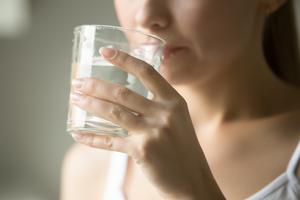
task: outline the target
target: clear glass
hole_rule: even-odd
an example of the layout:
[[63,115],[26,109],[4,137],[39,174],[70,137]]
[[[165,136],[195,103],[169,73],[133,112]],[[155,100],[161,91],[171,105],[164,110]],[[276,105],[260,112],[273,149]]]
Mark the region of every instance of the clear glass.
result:
[[[151,99],[153,95],[147,90],[137,78],[106,61],[100,56],[99,49],[102,47],[112,47],[125,52],[148,63],[155,68],[155,70],[159,71],[162,53],[165,42],[161,39],[153,35],[142,33],[141,31],[126,29],[121,27],[102,25],[83,25],[75,28],[74,31],[73,50],[72,55],[72,69],[71,80],[78,78],[91,77],[122,85],[147,98]],[[116,124],[99,117],[93,115],[74,105],[70,104],[69,109],[67,123],[67,131],[72,133],[81,132],[92,132],[96,134],[105,134],[121,136],[127,136],[128,132]]]

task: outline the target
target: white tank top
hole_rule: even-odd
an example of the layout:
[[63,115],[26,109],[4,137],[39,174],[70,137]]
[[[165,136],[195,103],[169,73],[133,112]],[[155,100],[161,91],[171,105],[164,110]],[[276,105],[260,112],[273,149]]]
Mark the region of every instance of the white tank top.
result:
[[[300,200],[300,179],[296,175],[296,171],[300,158],[300,141],[297,147],[292,156],[285,172],[278,177],[257,193],[247,198],[247,200]],[[107,182],[104,194],[102,200],[126,200],[123,189],[123,184],[126,176],[128,156],[125,154],[117,152],[113,152],[111,157],[110,166],[107,178]]]
[[103,195],[102,200],[126,200],[123,189],[123,182],[124,184],[127,168],[127,164],[128,158],[127,154],[116,152],[112,152],[112,154],[110,158],[110,165],[106,180],[107,180],[105,189]]

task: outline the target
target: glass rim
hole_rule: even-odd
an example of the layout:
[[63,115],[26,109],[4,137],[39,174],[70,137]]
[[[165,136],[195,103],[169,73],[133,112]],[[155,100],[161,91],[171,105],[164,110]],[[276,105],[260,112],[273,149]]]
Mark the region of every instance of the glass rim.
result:
[[136,33],[142,34],[149,37],[153,38],[160,41],[162,44],[163,47],[166,43],[167,42],[163,39],[155,35],[148,33],[146,33],[142,31],[135,29],[126,28],[119,26],[108,25],[94,24],[86,24],[84,25],[79,25],[74,28],[74,32],[78,31],[83,28],[88,27],[101,27],[107,29],[123,31],[131,32]]

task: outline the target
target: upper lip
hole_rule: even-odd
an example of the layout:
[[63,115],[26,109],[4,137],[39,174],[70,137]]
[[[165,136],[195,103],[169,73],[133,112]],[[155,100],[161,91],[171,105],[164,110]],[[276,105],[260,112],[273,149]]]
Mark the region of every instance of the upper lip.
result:
[[[185,46],[181,46],[180,43],[178,46],[178,42],[174,42],[175,41],[178,41],[174,38],[171,39],[173,40],[170,40],[170,37],[169,40],[166,40],[166,36],[165,38],[164,35],[159,34],[152,32],[148,32],[151,34],[155,35],[160,38],[164,40],[166,43],[164,45],[163,50],[163,54],[165,55],[169,55],[173,53],[174,53],[179,50],[187,48]],[[177,45],[172,45],[175,44]],[[174,41],[172,42],[170,41],[172,41]]]

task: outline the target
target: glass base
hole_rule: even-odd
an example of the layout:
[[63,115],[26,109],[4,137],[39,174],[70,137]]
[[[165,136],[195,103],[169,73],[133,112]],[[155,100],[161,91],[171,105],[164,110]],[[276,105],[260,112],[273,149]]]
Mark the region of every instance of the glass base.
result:
[[97,135],[110,135],[115,136],[124,137],[128,136],[128,131],[127,131],[116,125],[110,122],[111,123],[104,122],[102,123],[98,121],[99,122],[91,121],[85,121],[83,125],[84,126],[77,126],[78,124],[82,124],[82,122],[80,123],[72,121],[68,121],[67,124],[67,131],[69,132],[76,133],[85,132],[89,132],[93,133]]

